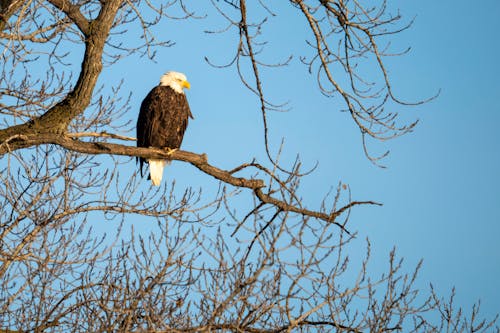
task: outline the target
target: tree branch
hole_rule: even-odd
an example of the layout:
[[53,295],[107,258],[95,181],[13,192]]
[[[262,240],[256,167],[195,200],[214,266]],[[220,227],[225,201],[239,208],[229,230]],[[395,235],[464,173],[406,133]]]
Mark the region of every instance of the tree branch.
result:
[[49,0],[50,3],[61,11],[65,13],[69,19],[71,19],[85,36],[90,36],[90,24],[88,20],[84,17],[80,10],[80,6],[73,4],[67,0]]
[[5,28],[11,16],[14,15],[17,10],[26,2],[22,0],[6,0],[8,1],[3,1],[1,2],[0,11],[0,31],[4,31]]
[[[249,179],[241,177],[235,177],[230,171],[224,170],[209,164],[206,154],[197,154],[190,152],[179,150],[171,152],[156,148],[149,148],[135,147],[103,142],[87,142],[81,141],[71,138],[71,134],[64,135],[50,134],[38,135],[19,135],[10,139],[0,145],[0,156],[8,152],[22,148],[46,144],[55,144],[72,151],[94,155],[101,154],[118,155],[135,157],[177,160],[189,163],[205,173],[229,185],[251,189],[259,200],[264,204],[268,204],[276,207],[283,211],[296,213],[305,216],[316,218],[340,227],[343,231],[348,232],[343,225],[335,221],[337,217],[347,210],[354,206],[367,204],[374,205],[382,205],[373,201],[353,201],[342,207],[329,213],[311,210],[295,206],[291,204],[267,194],[262,190],[265,185],[264,181],[260,179]],[[260,165],[259,169],[270,175],[273,173]]]
[[[4,142],[14,135],[20,134],[65,133],[68,125],[76,116],[80,114],[87,108],[90,103],[97,80],[102,70],[102,57],[105,44],[115,18],[117,12],[123,2],[122,0],[111,0],[104,2],[97,18],[90,22],[85,19],[79,10],[78,6],[70,5],[64,0],[56,0],[51,2],[69,16],[86,36],[85,43],[85,53],[83,59],[79,77],[73,89],[67,96],[41,116],[26,123],[0,130],[0,142]],[[88,24],[83,23],[84,19]]]

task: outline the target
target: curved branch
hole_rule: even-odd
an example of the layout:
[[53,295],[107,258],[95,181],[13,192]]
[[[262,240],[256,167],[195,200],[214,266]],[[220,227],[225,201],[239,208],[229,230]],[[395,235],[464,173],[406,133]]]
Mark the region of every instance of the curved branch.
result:
[[[105,43],[112,27],[117,12],[123,2],[122,0],[111,0],[104,2],[98,16],[95,20],[88,22],[83,16],[79,10],[78,6],[70,6],[63,0],[57,0],[53,3],[60,5],[60,9],[66,13],[70,18],[80,23],[75,22],[86,36],[85,43],[85,52],[81,67],[80,75],[73,89],[67,96],[41,116],[26,123],[8,128],[0,131],[0,141],[4,142],[10,137],[21,133],[27,135],[45,133],[62,133],[66,132],[68,124],[78,115],[82,113],[90,103],[97,80],[103,68],[102,58]],[[88,28],[83,22],[84,18],[88,24]]]
[[49,0],[50,3],[58,9],[66,14],[69,19],[71,19],[85,36],[90,36],[90,25],[88,21],[80,11],[80,6],[74,4],[67,0]]
[[[56,144],[69,150],[87,154],[101,154],[118,155],[134,157],[141,157],[147,159],[166,159],[183,161],[191,164],[206,174],[211,176],[218,180],[230,185],[237,187],[251,189],[262,204],[268,204],[276,207],[285,212],[292,212],[297,214],[322,220],[340,227],[343,231],[348,232],[342,224],[335,221],[337,217],[354,206],[367,204],[374,205],[382,205],[373,201],[353,201],[342,207],[329,213],[311,210],[305,208],[299,207],[274,197],[269,194],[264,193],[263,188],[266,186],[263,180],[257,179],[238,177],[233,176],[231,171],[224,170],[210,164],[205,154],[197,154],[190,152],[179,150],[173,152],[155,148],[147,148],[128,146],[104,142],[86,142],[73,139],[70,134],[65,136],[50,133],[39,135],[18,135],[7,142],[0,144],[0,156],[11,151],[32,146],[46,144]],[[258,168],[269,174],[273,174],[265,168],[261,166]]]

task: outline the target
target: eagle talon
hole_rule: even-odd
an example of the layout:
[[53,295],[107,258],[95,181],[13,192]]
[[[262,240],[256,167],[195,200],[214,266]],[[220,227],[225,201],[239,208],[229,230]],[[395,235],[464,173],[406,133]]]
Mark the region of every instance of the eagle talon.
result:
[[165,148],[167,155],[170,156],[174,154],[178,149],[176,148],[167,148],[169,147]]

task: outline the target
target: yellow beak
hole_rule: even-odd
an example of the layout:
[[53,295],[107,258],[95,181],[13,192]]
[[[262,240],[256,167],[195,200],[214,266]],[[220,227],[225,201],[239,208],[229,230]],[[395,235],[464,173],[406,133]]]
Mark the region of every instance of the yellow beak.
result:
[[183,88],[191,89],[190,88],[190,83],[187,81],[183,81],[182,84]]

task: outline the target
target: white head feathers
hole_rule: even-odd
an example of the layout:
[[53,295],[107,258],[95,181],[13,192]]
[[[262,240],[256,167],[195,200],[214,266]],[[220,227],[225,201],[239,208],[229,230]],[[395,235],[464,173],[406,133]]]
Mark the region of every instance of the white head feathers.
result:
[[163,86],[168,86],[178,93],[184,93],[182,88],[186,88],[188,89],[190,88],[190,84],[187,80],[186,76],[182,73],[171,71],[169,71],[162,76],[160,80],[160,85]]

